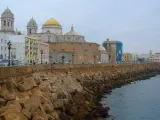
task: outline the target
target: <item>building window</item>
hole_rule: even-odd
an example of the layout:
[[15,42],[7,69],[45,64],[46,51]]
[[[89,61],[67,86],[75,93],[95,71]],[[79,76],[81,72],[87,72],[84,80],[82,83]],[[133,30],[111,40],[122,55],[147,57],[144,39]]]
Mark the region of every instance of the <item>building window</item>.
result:
[[1,39],[1,43],[3,43],[3,39]]
[[5,45],[7,42],[7,40],[5,40]]
[[30,35],[32,31],[30,28],[29,31]]
[[3,51],[3,46],[1,46],[1,51]]
[[4,26],[6,26],[6,21],[4,21]]
[[7,47],[5,47],[5,52],[7,49]]
[[12,20],[11,22],[11,28],[12,26]]
[[8,23],[8,28],[9,26],[9,21]]
[[6,53],[5,55],[5,60],[6,58]]

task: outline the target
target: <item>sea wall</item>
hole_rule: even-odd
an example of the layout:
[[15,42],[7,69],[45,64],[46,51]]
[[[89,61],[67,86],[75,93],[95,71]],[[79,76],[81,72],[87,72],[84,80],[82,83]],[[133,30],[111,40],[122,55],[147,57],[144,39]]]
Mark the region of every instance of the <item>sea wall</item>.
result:
[[98,103],[102,97],[104,93],[110,92],[115,87],[119,87],[125,84],[131,83],[132,81],[144,79],[155,75],[159,73],[160,69],[160,64],[136,64],[129,65],[125,64],[121,65],[76,65],[72,66],[64,65],[66,66],[58,65],[47,65],[15,67],[4,67],[0,68],[1,72],[0,89],[0,119],[5,120],[94,120],[100,117],[110,116],[108,114],[109,107],[102,107],[102,105]]
[[22,76],[20,75],[32,74],[36,72],[65,72],[69,71],[71,72],[84,71],[86,72],[91,71],[95,71],[99,70],[102,71],[111,70],[113,68],[119,69],[120,68],[131,68],[146,67],[158,65],[155,63],[149,64],[97,64],[93,65],[89,64],[81,65],[75,65],[63,64],[65,65],[59,64],[45,64],[25,66],[14,66],[4,67],[0,67],[0,79],[3,79],[9,77]]

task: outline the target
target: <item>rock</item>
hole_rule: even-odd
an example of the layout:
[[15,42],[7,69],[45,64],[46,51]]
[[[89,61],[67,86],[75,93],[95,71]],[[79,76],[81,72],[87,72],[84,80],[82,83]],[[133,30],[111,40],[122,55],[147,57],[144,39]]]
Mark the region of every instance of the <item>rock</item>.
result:
[[9,93],[5,95],[4,98],[4,99],[8,101],[11,100],[15,100],[16,98],[15,93]]
[[52,117],[54,116],[48,115],[48,120],[56,120],[56,118]]
[[6,102],[3,98],[0,98],[0,106],[4,106]]
[[33,74],[34,80],[35,81],[37,85],[39,85],[41,81],[41,78],[39,74],[35,73]]
[[7,113],[2,115],[3,120],[28,120],[26,116],[25,116],[20,112],[12,111],[11,111],[7,112]]
[[39,88],[34,88],[36,89],[31,90],[32,94],[32,96],[36,96],[43,97],[43,94]]
[[10,108],[14,108],[14,111],[16,111],[20,112],[22,108],[22,107],[19,102],[20,101],[14,100],[12,101],[8,101],[6,105],[12,107]]
[[65,105],[65,107],[67,115],[73,116],[74,115],[77,113],[77,109],[75,105],[74,107],[73,105],[69,103]]
[[57,100],[53,102],[54,109],[55,108],[59,108],[63,107],[64,104],[63,99],[59,99],[59,101],[57,98]]
[[28,99],[24,105],[24,109],[25,108],[29,111],[33,110],[32,111],[32,112],[37,109],[38,109],[41,103],[41,98],[36,96],[32,96],[32,97]]
[[63,113],[61,113],[59,114],[60,120],[70,120],[70,118],[67,114]]
[[57,101],[57,94],[56,93],[52,93],[51,97],[51,101],[54,102],[56,99]]
[[57,96],[57,99],[66,99],[67,96],[66,96],[64,92],[59,92]]
[[40,85],[39,86],[40,90],[43,92],[47,91],[51,91],[51,86],[49,82],[47,81],[42,81]]
[[32,89],[32,88],[37,86],[36,81],[35,83],[34,78],[29,77],[29,79],[27,80],[23,80],[19,83],[18,84],[18,90],[22,92]]
[[25,105],[23,104],[27,102],[26,101],[30,98],[28,92],[19,92],[15,93],[16,95],[16,100],[17,100],[21,103],[19,104]]
[[52,112],[54,108],[53,109],[52,105],[47,104],[43,104],[43,107],[46,113]]
[[48,117],[46,113],[40,111],[35,113],[34,114],[32,120],[48,120]]
[[59,115],[57,111],[54,111],[50,113],[47,113],[56,119],[56,120],[60,120],[59,117]]
[[22,109],[22,113],[29,119],[31,119],[31,113],[26,109]]

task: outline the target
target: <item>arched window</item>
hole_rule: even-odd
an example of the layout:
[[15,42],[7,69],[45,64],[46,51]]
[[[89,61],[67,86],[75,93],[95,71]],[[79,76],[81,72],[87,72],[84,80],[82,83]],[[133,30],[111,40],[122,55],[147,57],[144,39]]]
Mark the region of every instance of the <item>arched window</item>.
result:
[[6,26],[6,21],[4,21],[4,26]]
[[32,29],[29,29],[29,33],[31,34],[32,33]]
[[8,28],[9,26],[9,21],[8,23]]

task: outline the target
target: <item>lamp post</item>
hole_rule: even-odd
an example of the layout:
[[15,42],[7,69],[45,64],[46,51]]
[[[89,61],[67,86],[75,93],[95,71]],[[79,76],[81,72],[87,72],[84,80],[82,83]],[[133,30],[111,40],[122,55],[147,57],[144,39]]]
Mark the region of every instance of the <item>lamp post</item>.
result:
[[94,57],[94,65],[95,63],[96,55],[92,56]]
[[7,44],[9,52],[8,55],[9,53],[8,60],[8,66],[10,66],[10,53],[11,45],[12,45],[10,41],[7,43]]
[[41,65],[42,63],[42,57],[43,51],[44,50],[40,49],[41,57]]
[[63,54],[61,58],[62,60],[62,64],[64,64],[64,62],[65,56]]
[[74,53],[72,53],[72,64],[74,64]]

